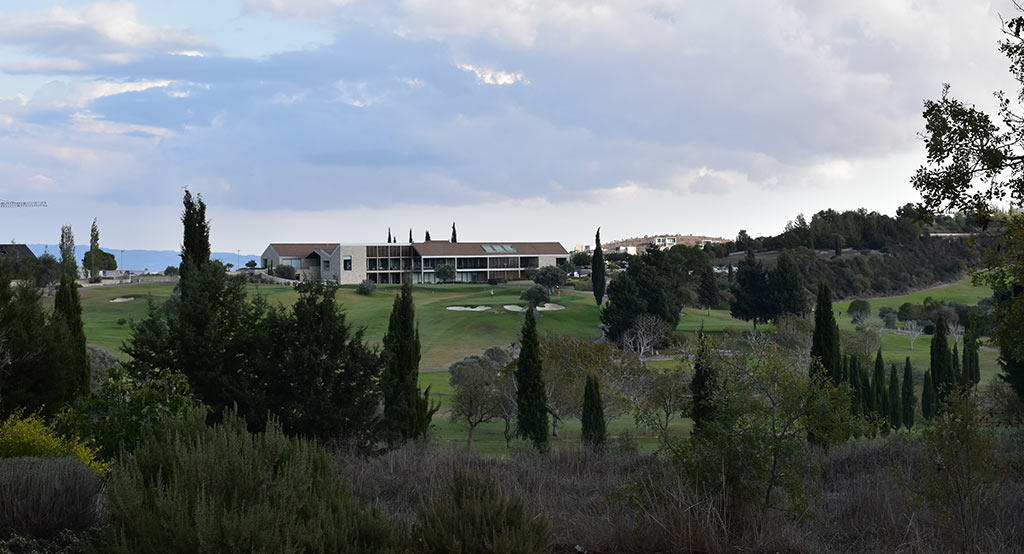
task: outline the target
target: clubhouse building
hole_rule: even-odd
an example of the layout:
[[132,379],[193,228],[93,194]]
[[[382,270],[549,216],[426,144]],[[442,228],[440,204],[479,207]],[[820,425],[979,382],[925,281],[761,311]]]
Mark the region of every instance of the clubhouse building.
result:
[[448,263],[456,268],[456,282],[485,282],[491,279],[503,280],[524,279],[534,270],[551,265],[559,265],[568,261],[569,255],[563,246],[556,242],[481,243],[473,242],[425,241],[427,242],[354,244],[332,243],[271,243],[261,255],[262,267],[269,271],[280,265],[289,265],[298,270],[304,280],[319,280],[341,284],[358,284],[365,279],[378,284],[400,284],[404,274],[411,274],[414,284],[436,283],[434,268]]

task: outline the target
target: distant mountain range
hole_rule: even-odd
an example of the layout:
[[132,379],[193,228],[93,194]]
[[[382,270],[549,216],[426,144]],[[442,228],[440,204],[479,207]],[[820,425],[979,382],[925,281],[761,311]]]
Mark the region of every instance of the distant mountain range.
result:
[[[180,255],[179,251],[164,250],[118,249],[102,248],[103,250],[116,256],[119,269],[135,270],[139,271],[146,270],[160,274],[167,266],[178,266],[180,262]],[[244,266],[250,259],[259,262],[259,254],[246,254],[240,255],[229,252],[213,252],[211,256],[214,259],[219,259],[224,263],[230,263],[239,266]],[[45,251],[59,258],[59,247],[55,244],[27,244],[35,255],[40,257]],[[76,257],[80,265],[85,252],[89,250],[88,245],[76,245],[75,251]]]

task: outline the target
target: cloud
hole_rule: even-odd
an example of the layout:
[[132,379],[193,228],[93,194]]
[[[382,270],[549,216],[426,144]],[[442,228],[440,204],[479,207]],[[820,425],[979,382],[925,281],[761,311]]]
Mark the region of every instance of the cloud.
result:
[[514,73],[503,71],[478,67],[468,64],[457,64],[457,67],[461,70],[474,73],[476,77],[476,81],[481,84],[494,85],[510,85],[521,82],[528,84],[528,80],[524,79],[522,73]]

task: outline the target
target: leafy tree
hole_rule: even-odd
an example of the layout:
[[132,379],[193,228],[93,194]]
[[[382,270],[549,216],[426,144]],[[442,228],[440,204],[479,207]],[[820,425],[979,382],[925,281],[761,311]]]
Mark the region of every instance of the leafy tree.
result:
[[[95,266],[95,277],[99,276],[98,272],[102,270],[116,270],[117,266],[116,255],[102,250],[89,250],[84,254],[82,262],[84,267],[89,267],[91,271]],[[96,260],[92,260],[95,256]]]
[[768,273],[768,284],[770,292],[770,306],[766,315],[776,320],[779,316],[788,314],[801,315],[805,313],[808,307],[807,293],[799,267],[789,251],[785,250],[778,255],[776,266]]
[[59,281],[61,273],[61,264],[53,255],[46,252],[37,258],[34,265],[33,278],[36,287],[44,288],[51,286]]
[[709,316],[712,308],[720,302],[721,297],[714,271],[710,263],[706,263],[701,266],[697,293],[700,304],[706,308]]
[[454,265],[450,264],[442,264],[435,267],[434,271],[435,279],[440,282],[443,283],[454,281],[456,277],[456,269]]
[[906,320],[903,327],[904,333],[908,336],[911,351],[914,351],[913,345],[915,341],[923,332],[920,322],[916,320]]
[[548,412],[539,342],[536,326],[535,311],[532,307],[527,310],[520,338],[521,345],[516,372],[516,394],[518,435],[531,441],[538,450],[546,451],[548,447]]
[[393,438],[406,440],[421,437],[425,432],[422,421],[425,416],[428,421],[437,408],[423,403],[418,388],[418,380],[420,356],[420,343],[418,329],[415,322],[415,310],[410,279],[405,279],[400,292],[395,298],[387,332],[384,337],[382,354],[384,370],[381,380],[384,404],[384,427]]
[[600,228],[598,228],[595,237],[595,245],[592,260],[592,271],[591,275],[594,297],[599,308],[604,299],[606,283],[605,280],[605,271],[603,255],[600,239]]
[[452,226],[452,230],[450,242],[453,243],[457,243],[457,235],[455,222],[453,222]]
[[710,357],[709,346],[710,339],[701,331],[699,338],[698,350],[694,360],[694,374],[689,386],[692,396],[692,404],[690,415],[693,422],[693,433],[699,433],[714,419],[715,411],[713,400],[715,395],[716,379],[715,368]]
[[632,328],[637,317],[644,313],[652,315],[664,321],[672,329],[678,326],[681,309],[688,298],[688,294],[681,268],[673,259],[657,248],[648,248],[643,254],[632,259],[627,270],[618,274],[608,288],[609,303],[602,312],[602,320],[605,324],[607,337],[619,343],[627,331]]
[[899,429],[902,425],[903,410],[901,404],[900,383],[898,379],[896,364],[891,364],[890,369],[888,389],[888,423],[892,429]]
[[570,259],[573,266],[576,267],[587,267],[591,265],[592,259],[592,255],[586,252],[576,252],[572,254]]
[[902,409],[902,423],[908,431],[914,426],[915,409],[917,402],[914,392],[913,374],[909,355],[905,363],[903,376],[901,405]]
[[812,363],[812,371],[819,366],[825,375],[822,376],[830,379],[837,384],[841,381],[841,358],[839,330],[833,314],[832,301],[832,294],[827,284],[819,283],[815,315],[815,323],[812,337],[811,356],[820,362],[820,366]]
[[583,444],[595,449],[601,448],[605,444],[607,433],[603,405],[600,392],[600,383],[597,376],[592,373],[587,376],[582,409],[582,430],[581,437]]
[[767,273],[760,261],[755,258],[752,249],[748,249],[744,259],[739,262],[736,278],[736,286],[734,290],[735,298],[731,306],[731,313],[732,317],[746,321],[752,321],[755,329],[758,322],[766,322],[771,318],[769,298],[769,290]]
[[254,259],[250,259],[244,264],[247,269],[252,270],[257,267],[257,263]]
[[175,276],[179,275],[179,270],[178,266],[174,266],[168,265],[162,273],[166,276]]
[[550,290],[556,287],[564,285],[566,280],[566,273],[560,268],[553,266],[546,266],[539,269],[533,279],[535,283],[544,287]]
[[528,288],[523,290],[520,295],[520,299],[526,301],[530,308],[535,308],[538,306],[544,305],[550,301],[550,296],[546,288],[538,284],[534,284]]
[[545,335],[540,338],[540,349],[543,366],[542,376],[544,384],[547,409],[552,418],[552,436],[558,436],[558,425],[567,417],[581,416],[586,378],[589,374],[605,374],[622,354],[610,344],[595,344],[592,340],[569,336]]
[[501,392],[498,387],[499,374],[504,367],[486,356],[467,358],[449,367],[451,383],[455,393],[451,396],[451,407],[449,416],[452,422],[464,422],[468,428],[467,446],[472,449],[473,434],[476,427],[491,420],[498,415],[501,403]]
[[871,313],[871,308],[868,300],[858,299],[851,302],[848,311],[855,325],[863,325]]
[[897,316],[897,312],[894,308],[887,306],[883,306],[879,308],[878,314],[883,323],[884,328],[892,329],[896,329]]

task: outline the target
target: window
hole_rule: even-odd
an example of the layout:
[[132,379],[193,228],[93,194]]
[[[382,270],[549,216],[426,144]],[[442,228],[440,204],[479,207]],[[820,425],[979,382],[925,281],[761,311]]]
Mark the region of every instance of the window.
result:
[[298,270],[301,269],[301,258],[295,257],[289,258],[282,258],[279,265],[287,265],[293,267]]
[[343,269],[346,271],[351,271],[352,269],[352,257],[350,256],[344,256],[343,261]]
[[370,271],[376,271],[377,269],[377,259],[375,258],[369,258],[367,261],[367,269]]
[[330,268],[330,260],[323,260],[323,270],[329,270]]

